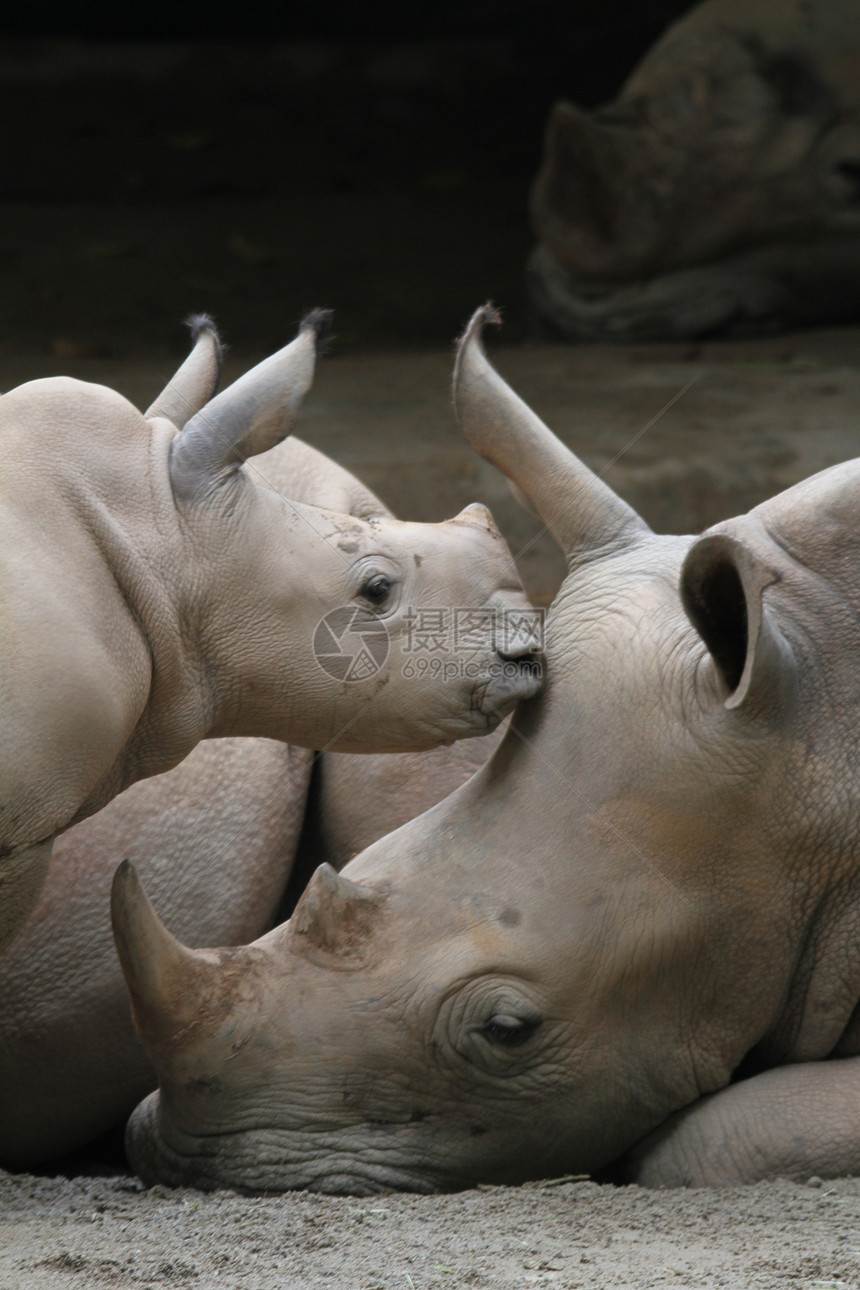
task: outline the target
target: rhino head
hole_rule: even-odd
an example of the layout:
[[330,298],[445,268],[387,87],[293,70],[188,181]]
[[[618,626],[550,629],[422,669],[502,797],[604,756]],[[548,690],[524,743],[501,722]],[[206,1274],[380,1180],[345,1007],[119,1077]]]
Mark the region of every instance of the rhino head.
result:
[[341,873],[319,869],[290,920],[248,948],[186,951],[162,927],[128,866],[115,879],[113,924],[139,1030],[162,1085],[132,1115],[126,1140],[132,1165],[148,1181],[271,1190],[298,1188],[366,1193],[393,1188],[432,1190],[603,1168],[678,1109],[727,1084],[742,1061],[746,1070],[826,1056],[840,1043],[860,994],[860,955],[854,933],[860,902],[856,773],[860,698],[856,676],[858,462],[836,467],[698,538],[658,536],[554,437],[492,370],[478,342],[485,310],[471,324],[457,362],[456,401],[466,435],[525,491],[566,552],[570,568],[547,625],[547,687],[518,713],[492,760],[453,795],[359,854]]
[[592,113],[562,101],[550,113],[543,161],[532,195],[533,222],[540,244],[529,265],[536,311],[557,335],[587,339],[679,338],[730,331],[755,331],[856,317],[860,306],[860,228],[857,191],[860,174],[860,98],[856,71],[860,57],[860,13],[850,0],[771,0],[753,5],[737,0],[706,0],[672,26],[634,70],[615,101]]
[[[530,609],[510,553],[488,509],[475,502],[452,519],[436,524],[401,522],[386,512],[346,515],[291,499],[288,476],[270,458],[256,466],[253,458],[272,449],[291,431],[313,370],[314,352],[329,315],[319,310],[303,322],[298,339],[205,404],[172,440],[169,465],[171,487],[186,535],[217,592],[203,611],[196,607],[204,669],[211,687],[219,689],[209,735],[266,734],[301,746],[349,751],[385,751],[425,748],[492,730],[520,699],[532,696],[541,684],[541,656],[536,631],[511,631],[511,620]],[[445,656],[414,667],[415,624],[435,620]],[[459,649],[453,628],[455,614],[470,613],[473,630]],[[174,395],[175,381],[155,407],[156,418]]]
[[[4,602],[0,650],[9,677],[0,698],[5,739],[0,757],[0,952],[33,908],[57,834],[100,809],[131,783],[175,766],[204,738],[232,735],[266,736],[302,746],[368,752],[429,748],[493,729],[518,700],[535,694],[542,682],[539,640],[513,560],[487,509],[477,504],[441,524],[402,523],[384,512],[341,513],[292,499],[288,469],[273,486],[273,461],[256,462],[290,434],[311,379],[326,313],[317,311],[306,318],[296,339],[215,396],[221,350],[210,319],[198,319],[192,353],[145,416],[111,389],[62,377],[28,383],[3,395],[0,423],[5,465],[0,494],[4,540],[0,563]],[[415,659],[421,630],[431,656]]]

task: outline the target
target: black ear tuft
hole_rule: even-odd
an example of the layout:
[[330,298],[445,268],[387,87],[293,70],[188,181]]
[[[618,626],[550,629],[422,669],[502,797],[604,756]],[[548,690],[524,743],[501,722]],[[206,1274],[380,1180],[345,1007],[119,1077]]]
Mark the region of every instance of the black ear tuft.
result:
[[220,381],[222,373],[224,346],[214,320],[208,313],[196,313],[188,316],[185,322],[191,333],[192,346],[196,343],[202,333],[207,332],[211,334],[214,344],[217,367],[217,378],[216,387]]
[[331,330],[334,314],[334,310],[328,309],[316,308],[307,313],[300,322],[299,331],[312,330],[315,334],[316,353],[318,357],[327,351],[327,347],[332,339]]
[[213,318],[208,313],[193,313],[186,318],[185,322],[186,326],[190,329],[192,338],[192,344],[197,340],[202,331],[211,331],[217,336],[217,328]]

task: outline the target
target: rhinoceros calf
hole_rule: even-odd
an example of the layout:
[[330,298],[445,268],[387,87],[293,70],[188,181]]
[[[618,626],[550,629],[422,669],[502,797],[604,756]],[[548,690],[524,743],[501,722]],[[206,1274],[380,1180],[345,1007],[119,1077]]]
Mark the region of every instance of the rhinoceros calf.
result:
[[131,1162],[145,1180],[213,1187],[372,1192],[396,1187],[423,1191],[610,1167],[653,1130],[666,1129],[628,1167],[649,1182],[684,1181],[693,1142],[707,1182],[860,1170],[860,939],[860,847],[857,510],[860,505],[860,461],[832,468],[697,538],[659,536],[575,458],[496,376],[479,344],[483,310],[467,332],[458,365],[456,400],[467,437],[523,489],[565,550],[570,569],[547,620],[547,689],[520,710],[487,766],[440,804],[369,847],[338,873],[318,869],[290,920],[247,948],[189,951],[160,923],[129,864],[117,871],[113,896],[115,931],[137,1026],[159,1075],[160,1087],[132,1115],[126,1137]]
[[[506,546],[485,507],[473,506],[441,525],[414,525],[379,516],[359,518],[288,500],[243,465],[247,458],[270,448],[289,433],[312,375],[318,336],[327,319],[319,312],[306,319],[296,340],[212,399],[219,366],[217,339],[207,319],[189,359],[145,417],[109,389],[62,378],[34,382],[7,393],[0,402],[4,468],[0,494],[0,639],[3,742],[0,752],[0,948],[20,927],[37,896],[57,834],[100,808],[129,784],[175,766],[203,738],[230,735],[268,736],[306,747],[367,751],[425,748],[492,729],[517,700],[540,686],[540,663],[526,638],[510,639],[503,616],[528,604]],[[413,604],[481,610],[463,667],[441,681],[433,672],[404,676]],[[352,614],[347,663],[363,640],[371,667],[345,675],[337,657],[320,666],[318,625],[330,611]]]
[[[0,1167],[32,1167],[80,1147],[125,1121],[136,1103],[157,1085],[153,1069],[132,1027],[125,988],[111,933],[109,909],[111,880],[119,857],[133,857],[153,897],[169,914],[174,931],[192,944],[244,943],[271,928],[283,898],[301,836],[312,856],[319,849],[339,868],[361,848],[442,798],[482,764],[496,741],[497,733],[428,752],[358,757],[333,753],[314,759],[312,752],[264,739],[205,740],[175,769],[135,784],[97,813],[66,831],[55,841],[52,865],[32,913],[0,962]],[[298,501],[359,517],[390,515],[381,501],[346,470],[292,436],[256,461],[268,483]],[[307,803],[313,762],[318,785]]]
[[532,194],[533,225],[540,243],[528,268],[536,312],[555,333],[573,339],[679,338],[734,331],[751,332],[855,318],[860,314],[860,7],[850,0],[708,0],[671,26],[631,75],[614,102],[590,114],[564,101],[555,106],[548,125],[544,160]]

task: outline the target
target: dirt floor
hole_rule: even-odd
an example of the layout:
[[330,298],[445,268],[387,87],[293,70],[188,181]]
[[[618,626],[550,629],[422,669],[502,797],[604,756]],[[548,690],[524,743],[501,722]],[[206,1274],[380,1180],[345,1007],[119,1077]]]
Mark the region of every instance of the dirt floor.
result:
[[[371,1201],[301,1195],[256,1199],[142,1187],[131,1177],[38,1178],[0,1174],[0,1290],[51,1290],[55,1287],[165,1285],[425,1290],[447,1286],[604,1288],[667,1286],[819,1289],[860,1286],[860,1180],[800,1185],[780,1181],[741,1191],[656,1193],[579,1181],[484,1189],[443,1197],[384,1196]],[[827,464],[854,456],[860,447],[860,334],[847,330],[705,346],[571,349],[526,344],[494,351],[499,367],[536,409],[658,528],[692,531],[741,510]],[[558,557],[534,521],[519,510],[498,473],[473,457],[460,439],[449,407],[450,351],[440,349],[336,354],[323,363],[307,405],[302,435],[366,478],[402,515],[442,518],[474,498],[490,502],[516,552],[533,596],[548,601],[562,571]],[[57,369],[110,383],[144,407],[172,370],[172,357],[64,357],[23,349],[0,355],[0,388]],[[236,350],[229,369],[236,373],[257,354]]]
[[386,1196],[370,1201],[299,1194],[253,1199],[222,1192],[206,1195],[157,1187],[144,1192],[134,1179],[45,1180],[0,1178],[1,1234],[0,1282],[4,1290],[64,1290],[68,1287],[132,1286],[245,1287],[250,1290],[328,1286],[329,1290],[452,1290],[469,1287],[522,1290],[526,1287],[557,1287],[561,1290],[727,1287],[731,1290],[840,1290],[860,1284],[860,1179],[808,1186],[779,1182],[739,1191],[664,1193],[602,1187],[590,1182],[534,1184],[515,1189],[495,1188],[440,1197]]

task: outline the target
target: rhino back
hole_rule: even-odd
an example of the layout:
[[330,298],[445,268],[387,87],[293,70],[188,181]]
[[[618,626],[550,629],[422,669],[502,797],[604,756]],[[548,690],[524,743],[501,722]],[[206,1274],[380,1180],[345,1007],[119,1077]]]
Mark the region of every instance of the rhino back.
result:
[[[104,491],[116,486],[120,460],[143,420],[127,402],[111,391],[57,378],[21,387],[0,399],[0,440],[5,458],[0,497],[0,716],[7,737],[0,752],[0,802],[9,808],[0,821],[0,845],[12,850],[46,838],[65,824],[106,775],[144,707],[150,679],[150,655],[118,582],[105,565],[103,546],[109,521],[100,509]],[[105,452],[105,435],[112,430],[118,442]]]

